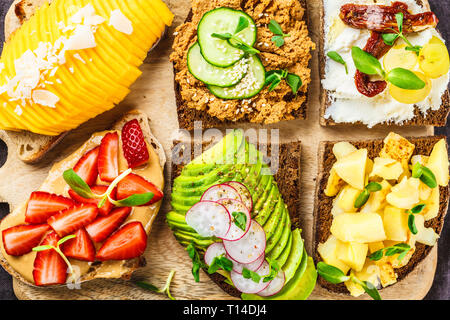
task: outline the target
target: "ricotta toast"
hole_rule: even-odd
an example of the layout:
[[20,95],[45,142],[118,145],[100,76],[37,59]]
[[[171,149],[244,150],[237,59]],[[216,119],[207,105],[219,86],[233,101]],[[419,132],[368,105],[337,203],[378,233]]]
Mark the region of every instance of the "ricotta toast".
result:
[[[322,34],[320,56],[320,65],[322,93],[320,121],[322,125],[351,124],[362,124],[371,127],[381,124],[410,125],[427,125],[444,126],[449,112],[449,98],[448,94],[449,72],[448,52],[443,39],[437,30],[438,20],[426,1],[407,0],[400,2],[361,0],[323,0]],[[353,47],[361,48],[379,60],[379,71],[368,75],[357,68],[354,59]],[[389,81],[396,68],[407,69],[419,77],[426,84],[413,90],[410,86],[399,88],[402,83]],[[434,65],[432,70],[428,62]],[[399,27],[402,32],[399,36]]]

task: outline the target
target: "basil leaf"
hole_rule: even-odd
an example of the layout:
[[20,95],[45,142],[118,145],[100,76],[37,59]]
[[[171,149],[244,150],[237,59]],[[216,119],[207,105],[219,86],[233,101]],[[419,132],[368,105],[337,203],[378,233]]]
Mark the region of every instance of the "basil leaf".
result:
[[417,90],[425,88],[426,83],[422,80],[413,72],[409,70],[401,68],[393,68],[387,75],[385,79],[394,85],[400,88],[408,90]]
[[142,281],[138,281],[134,283],[141,288],[154,292],[159,293],[161,292],[157,287],[149,283]]
[[370,196],[370,192],[366,189],[364,189],[358,196],[355,201],[354,206],[356,208],[361,208],[368,200]]
[[416,235],[418,232],[417,228],[415,224],[415,218],[414,214],[409,214],[408,217],[408,227],[412,234]]
[[410,212],[414,214],[418,214],[421,213],[426,206],[426,204],[420,204],[418,205],[417,205],[410,210]]
[[211,36],[222,40],[228,40],[232,38],[233,36],[232,34],[228,33],[220,34],[216,33],[212,33]]
[[239,228],[244,231],[246,230],[247,218],[246,214],[242,212],[234,212],[233,211],[232,216],[234,220],[234,224]]
[[432,189],[437,187],[437,183],[436,178],[434,174],[429,168],[422,166],[422,175],[420,176],[420,180],[429,187],[432,188]]
[[289,73],[286,77],[286,81],[288,85],[289,85],[294,95],[296,95],[298,91],[302,85],[302,81],[300,77],[299,76],[295,74]]
[[246,268],[243,268],[242,272],[242,276],[246,279],[250,279],[255,282],[258,283],[260,282],[261,278],[261,276],[257,274],[257,273],[250,270]]
[[235,34],[240,32],[241,31],[245,29],[249,26],[249,22],[248,19],[242,16],[239,19],[239,21],[236,29]]
[[112,202],[115,206],[120,207],[127,207],[140,206],[145,204],[149,202],[154,196],[153,192],[149,192],[147,193],[139,194],[135,194],[131,196],[121,200],[115,201],[113,200]]
[[350,279],[350,277],[345,275],[341,270],[333,266],[327,264],[321,261],[317,265],[317,271],[319,275],[327,281],[334,284],[338,284],[346,281]]
[[361,49],[359,47],[353,46],[352,49],[352,57],[356,67],[360,72],[370,75],[380,75],[384,77],[385,74],[382,68],[381,64],[377,58]]
[[275,46],[279,47],[283,46],[285,42],[284,37],[279,35],[276,35],[272,37],[271,40],[275,45]]
[[335,51],[329,51],[327,54],[327,56],[336,62],[337,62],[345,66],[345,69],[347,75],[348,73],[347,63],[344,60],[340,54]]
[[86,199],[91,199],[95,197],[91,189],[87,183],[72,169],[68,169],[63,173],[63,177],[66,182],[72,190],[82,197]]
[[370,182],[366,187],[366,189],[370,192],[376,192],[381,190],[382,188],[381,184],[380,184],[376,182]]
[[415,178],[420,178],[423,173],[423,167],[419,162],[415,162],[417,163],[413,166],[412,173],[412,177]]
[[403,27],[403,20],[404,16],[402,12],[400,12],[395,15],[396,19],[399,32],[400,33],[402,33]]
[[382,299],[376,287],[371,283],[367,281],[363,281],[364,285],[362,285],[363,288],[366,293],[375,300],[382,300]]
[[277,21],[273,19],[271,19],[268,26],[269,30],[273,33],[277,35],[283,36],[284,35],[283,31],[281,27]]
[[378,261],[382,259],[383,255],[383,249],[379,249],[381,250],[376,251],[370,255],[369,254],[369,259],[373,261]]
[[38,246],[33,248],[32,251],[39,252],[39,251],[43,251],[47,250],[54,249],[54,247],[50,245],[41,245],[43,246]]

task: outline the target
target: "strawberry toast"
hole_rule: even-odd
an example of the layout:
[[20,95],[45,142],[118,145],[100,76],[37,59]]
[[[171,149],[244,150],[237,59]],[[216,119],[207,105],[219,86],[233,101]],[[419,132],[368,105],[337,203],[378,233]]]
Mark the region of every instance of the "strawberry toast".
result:
[[145,263],[143,255],[147,246],[147,236],[150,232],[152,224],[159,210],[163,196],[165,155],[159,142],[151,135],[147,115],[137,111],[132,111],[116,124],[113,130],[94,134],[88,141],[69,157],[53,166],[47,178],[39,189],[31,193],[27,202],[18,207],[1,221],[0,230],[2,234],[0,249],[0,263],[13,276],[29,284],[40,286],[49,286],[90,280],[96,278],[114,278],[129,277],[133,271]]

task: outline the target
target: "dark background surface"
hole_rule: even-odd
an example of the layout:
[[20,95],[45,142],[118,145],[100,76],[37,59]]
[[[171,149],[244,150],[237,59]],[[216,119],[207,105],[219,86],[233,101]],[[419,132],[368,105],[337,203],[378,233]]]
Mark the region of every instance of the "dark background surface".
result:
[[[430,300],[450,300],[450,239],[450,233],[449,229],[450,219],[450,214],[447,216],[445,225],[439,241],[439,255],[436,273],[433,285],[426,298]],[[450,22],[447,17],[450,15],[450,0],[429,0],[432,9],[437,15],[440,20],[439,29],[448,44],[450,40]],[[12,287],[12,280],[10,275],[0,267],[0,300],[9,300],[16,299]],[[4,17],[10,6],[13,0],[0,0],[0,49],[4,40]],[[6,160],[7,154],[6,146],[0,139],[0,168]],[[436,128],[436,134],[446,135],[448,139],[450,132],[450,123],[444,128]],[[9,213],[9,205],[0,203],[0,217]],[[9,183],[3,179],[1,183]]]

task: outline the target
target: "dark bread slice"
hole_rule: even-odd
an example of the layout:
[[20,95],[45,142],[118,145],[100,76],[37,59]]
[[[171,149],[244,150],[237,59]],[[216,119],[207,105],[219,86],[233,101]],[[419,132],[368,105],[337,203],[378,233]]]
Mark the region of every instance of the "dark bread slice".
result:
[[[178,119],[180,128],[188,130],[194,130],[194,122],[201,121],[203,128],[210,128],[223,126],[235,123],[249,123],[248,119],[244,118],[237,121],[228,120],[224,121],[210,115],[204,111],[197,110],[189,107],[184,103],[180,91],[180,84],[175,79],[176,71],[174,65],[174,87],[176,100]],[[308,100],[308,93],[299,92],[298,95],[305,95],[305,100],[301,107],[291,113],[295,119],[306,119]],[[308,27],[310,26],[306,0],[298,0],[305,10],[305,20]],[[191,9],[184,23],[192,21],[193,13]],[[241,0],[241,7],[244,7],[245,0]],[[311,70],[311,58],[308,66]]]
[[[331,211],[334,197],[328,197],[324,193],[330,173],[331,168],[336,161],[336,159],[332,151],[333,146],[336,142],[327,141],[320,143],[318,156],[319,170],[316,186],[316,193],[314,215],[314,251],[313,256],[316,263],[322,260],[317,250],[318,244],[326,241],[330,235],[330,229],[333,218]],[[394,269],[398,276],[398,282],[403,279],[424,259],[428,256],[433,247],[427,246],[420,243],[416,243],[416,249],[407,265],[398,269]],[[440,198],[439,213],[437,217],[425,222],[425,227],[432,227],[436,233],[440,234],[442,230],[450,196],[449,187],[440,187]],[[445,139],[445,136],[429,136],[431,137],[407,138],[415,147],[414,154],[418,154],[429,155],[434,145],[441,139]],[[368,157],[372,159],[377,157],[383,146],[383,140],[362,141],[350,141],[356,148],[368,148]],[[333,292],[340,293],[348,293],[344,284],[336,285],[326,282],[323,278],[319,277],[318,282],[321,286]]]
[[[441,98],[441,107],[437,110],[428,110],[426,115],[422,114],[416,105],[414,109],[414,117],[410,120],[403,122],[402,126],[406,125],[413,126],[420,126],[429,125],[442,127],[446,125],[448,115],[450,112],[450,95],[449,90],[446,90]],[[352,123],[337,123],[331,119],[326,119],[324,116],[327,109],[332,104],[328,91],[323,88],[321,80],[320,83],[320,114],[319,121],[322,126],[345,126],[357,124],[358,125],[365,125],[360,122]],[[325,79],[325,67],[327,58],[324,51],[325,33],[325,22],[324,5],[322,0],[321,2],[320,15],[320,24],[319,49],[319,72],[320,80]],[[418,5],[429,10],[430,8],[428,0],[415,0]],[[378,124],[375,126],[386,125],[396,125],[394,122],[390,121],[384,123]]]
[[[279,144],[279,158],[278,160],[280,165],[278,170],[274,177],[284,201],[288,207],[290,217],[292,224],[292,229],[299,228],[300,224],[300,209],[298,204],[298,200],[300,192],[300,177],[301,171],[300,167],[301,147],[301,141],[285,143]],[[205,272],[222,290],[234,297],[240,297],[241,293],[234,287],[224,282],[225,277],[217,273],[213,274],[208,274],[205,269]],[[175,178],[180,175],[183,165],[172,164],[171,185],[172,185]],[[191,158],[193,158],[194,142],[188,142],[182,143],[179,141],[174,141],[174,146],[177,145],[181,146],[184,144],[187,150],[191,150]],[[206,142],[202,144],[202,150],[205,151],[210,147],[210,143]],[[271,145],[267,145],[267,151],[270,156]],[[187,147],[191,144],[190,149]]]

